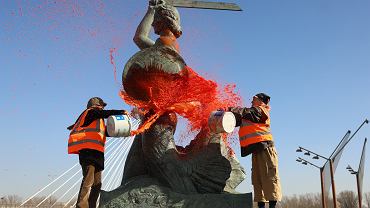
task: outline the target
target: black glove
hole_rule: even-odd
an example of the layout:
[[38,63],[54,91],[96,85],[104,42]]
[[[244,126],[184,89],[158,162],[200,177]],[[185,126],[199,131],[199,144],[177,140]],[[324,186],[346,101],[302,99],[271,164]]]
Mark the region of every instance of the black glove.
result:
[[74,124],[72,125],[71,125],[68,127],[67,128],[68,130],[72,130],[75,124]]

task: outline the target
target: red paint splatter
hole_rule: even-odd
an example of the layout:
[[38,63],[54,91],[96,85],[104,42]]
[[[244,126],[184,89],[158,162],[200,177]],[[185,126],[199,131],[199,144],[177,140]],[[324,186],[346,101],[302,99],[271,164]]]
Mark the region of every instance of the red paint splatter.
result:
[[96,2],[97,6],[97,10],[96,8],[97,13],[101,16],[105,16],[105,3],[104,5],[103,1],[100,0]]
[[188,128],[190,132],[198,131],[208,125],[208,119],[212,111],[222,108],[224,109],[230,106],[236,106],[241,104],[241,98],[238,94],[234,92],[235,84],[227,85],[222,88],[213,80],[206,80],[195,72],[190,67],[186,67],[178,74],[168,74],[157,70],[141,71],[135,71],[128,80],[124,84],[126,91],[121,90],[121,96],[125,102],[138,108],[143,109],[143,113],[148,113],[150,109],[154,114],[141,125],[138,130],[133,132],[133,134],[141,133],[150,127],[155,121],[159,117],[164,113],[170,111],[175,112],[189,121]]
[[116,83],[118,83],[117,78],[117,68],[115,63],[113,54],[118,50],[115,48],[110,48],[110,63],[113,65],[114,69],[114,79]]

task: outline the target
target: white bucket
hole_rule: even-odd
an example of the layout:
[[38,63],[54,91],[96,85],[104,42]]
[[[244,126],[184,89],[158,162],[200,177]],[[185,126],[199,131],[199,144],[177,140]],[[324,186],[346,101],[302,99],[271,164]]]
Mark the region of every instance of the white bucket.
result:
[[213,111],[210,116],[208,121],[209,125],[211,131],[215,133],[231,133],[235,129],[236,121],[234,114],[232,112],[218,111]]
[[111,137],[126,137],[130,136],[131,126],[130,118],[126,115],[112,115],[107,118],[107,127],[108,135]]

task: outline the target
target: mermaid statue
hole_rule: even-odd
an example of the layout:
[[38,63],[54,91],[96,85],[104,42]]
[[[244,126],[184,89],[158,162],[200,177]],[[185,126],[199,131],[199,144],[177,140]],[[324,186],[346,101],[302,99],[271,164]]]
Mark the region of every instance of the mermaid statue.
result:
[[[139,128],[131,133],[136,136],[126,160],[121,186],[110,192],[102,192],[100,204],[103,207],[228,207],[252,207],[251,193],[243,194],[238,193],[234,190],[245,178],[245,173],[238,160],[225,140],[225,134],[211,131],[208,125],[208,118],[210,113],[218,108],[226,107],[224,101],[217,98],[216,83],[204,79],[188,67],[179,53],[179,47],[177,40],[182,34],[180,23],[180,15],[176,8],[161,0],[150,0],[147,12],[139,25],[135,34],[134,41],[140,50],[129,59],[125,66],[122,77],[123,88],[121,95],[125,102],[135,107],[141,121]],[[175,137],[178,115],[188,119],[198,133],[187,147],[176,146]],[[155,42],[148,37],[152,26],[159,37]]]

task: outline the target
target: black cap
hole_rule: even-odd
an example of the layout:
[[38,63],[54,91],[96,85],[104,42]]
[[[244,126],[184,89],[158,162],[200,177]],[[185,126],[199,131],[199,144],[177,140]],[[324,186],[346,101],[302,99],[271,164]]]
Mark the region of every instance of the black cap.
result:
[[256,97],[261,100],[261,101],[267,105],[268,104],[270,100],[270,96],[266,95],[268,94],[263,93],[259,93],[254,96]]
[[89,108],[95,105],[99,105],[105,107],[107,104],[99,97],[92,97],[94,98],[90,98],[87,104],[87,108]]

